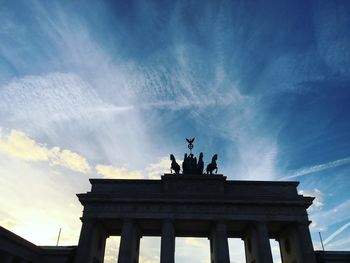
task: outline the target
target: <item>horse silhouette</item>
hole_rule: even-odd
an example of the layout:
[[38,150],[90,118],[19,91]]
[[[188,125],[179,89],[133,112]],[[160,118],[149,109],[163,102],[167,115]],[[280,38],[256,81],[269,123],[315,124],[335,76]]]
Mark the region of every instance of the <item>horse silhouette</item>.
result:
[[216,174],[218,169],[217,167],[217,163],[216,162],[218,157],[216,153],[212,158],[212,159],[211,163],[208,164],[206,170],[207,174],[213,174],[214,169]]
[[172,170],[173,171],[177,174],[179,174],[180,170],[180,165],[177,163],[175,158],[173,154],[170,154],[170,159],[172,162],[171,161],[171,166],[170,170],[172,174]]

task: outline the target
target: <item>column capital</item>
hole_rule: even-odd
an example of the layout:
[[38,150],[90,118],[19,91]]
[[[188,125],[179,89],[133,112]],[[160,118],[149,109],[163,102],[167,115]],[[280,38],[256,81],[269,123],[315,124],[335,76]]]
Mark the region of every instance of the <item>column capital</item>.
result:
[[253,224],[259,225],[262,224],[267,225],[269,222],[270,221],[262,220],[254,220],[250,222]]
[[166,218],[161,221],[164,223],[174,223],[175,220],[171,218]]
[[211,228],[211,232],[215,231],[213,232],[217,231],[217,229],[221,227],[221,228],[225,228],[225,232],[226,231],[227,221],[223,220],[216,220],[218,221],[213,221]]
[[131,218],[123,218],[122,221],[128,223],[135,223],[135,219]]

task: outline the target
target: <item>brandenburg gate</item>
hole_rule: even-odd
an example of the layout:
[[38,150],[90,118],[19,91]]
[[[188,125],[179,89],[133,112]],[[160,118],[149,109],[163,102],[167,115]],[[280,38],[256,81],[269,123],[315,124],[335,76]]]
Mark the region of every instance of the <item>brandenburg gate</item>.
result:
[[92,187],[90,192],[77,195],[81,203],[84,207],[81,232],[75,259],[75,263],[103,263],[106,239],[110,236],[121,236],[118,257],[118,263],[138,263],[140,240],[144,236],[161,236],[160,263],[174,263],[176,237],[204,237],[210,240],[211,263],[230,263],[228,238],[241,238],[244,242],[246,263],[273,263],[269,239],[276,239],[279,243],[283,263],[316,263],[315,255],[309,231],[309,221],[306,209],[312,204],[313,198],[300,195],[297,191],[298,182],[244,181],[232,181],[220,174],[213,174],[213,170],[217,170],[216,163],[217,155],[213,156],[212,162],[207,166],[207,172],[203,174],[202,154],[196,160],[191,152],[189,156],[185,155],[182,175],[179,166],[172,155],[172,168],[176,173],[162,175],[161,180],[90,179]]

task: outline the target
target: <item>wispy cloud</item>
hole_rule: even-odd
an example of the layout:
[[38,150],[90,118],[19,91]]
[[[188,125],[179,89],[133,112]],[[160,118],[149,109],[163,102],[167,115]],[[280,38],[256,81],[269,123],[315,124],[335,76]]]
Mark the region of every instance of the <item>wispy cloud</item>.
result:
[[[84,142],[84,138],[99,132],[96,145],[91,145],[91,148],[101,148],[104,159],[97,162],[127,163],[131,156],[141,162],[145,159],[144,165],[151,162],[138,149],[142,148],[149,152],[153,151],[150,137],[155,133],[161,137],[170,136],[163,133],[165,126],[164,122],[180,123],[177,115],[185,111],[193,124],[190,129],[206,127],[211,123],[210,119],[216,119],[210,130],[214,137],[223,138],[229,142],[232,149],[228,153],[229,173],[233,170],[238,178],[267,180],[275,177],[275,161],[278,151],[274,138],[261,132],[261,120],[258,99],[242,92],[238,80],[232,79],[231,73],[232,69],[225,68],[225,55],[222,51],[224,43],[232,43],[231,36],[225,33],[224,9],[218,15],[218,21],[214,25],[206,18],[200,29],[206,31],[203,27],[214,26],[219,33],[214,39],[215,52],[210,54],[189,41],[178,41],[174,38],[174,43],[169,47],[147,55],[147,61],[139,63],[137,55],[125,61],[125,50],[117,44],[112,56],[80,19],[70,16],[61,8],[49,9],[38,3],[33,8],[37,15],[36,21],[48,40],[59,52],[59,60],[55,61],[56,67],[67,73],[51,73],[39,76],[31,76],[15,79],[1,89],[0,96],[4,98],[4,119],[6,123],[31,127],[41,134],[47,129],[51,129],[48,136],[56,136],[62,140],[66,140],[78,133],[82,133],[77,143],[81,145],[95,142],[91,140]],[[170,13],[172,23],[169,23],[170,37],[179,32],[184,25],[179,18],[179,12],[186,7],[178,3],[175,12]],[[114,153],[112,149],[127,149],[127,154]],[[90,153],[83,152],[86,157],[101,158],[91,151]],[[55,128],[70,124],[75,130]],[[133,141],[119,140],[125,137],[132,137]],[[100,12],[106,12],[102,6],[97,7]],[[11,112],[15,121],[7,119]],[[109,39],[113,42],[119,43],[120,39]],[[90,130],[91,134],[86,135],[85,128]],[[140,15],[145,12],[140,8]],[[158,148],[163,148],[168,145],[162,145]],[[121,130],[120,123],[125,126]]]
[[[317,211],[312,215],[312,219],[319,223],[318,224],[317,230],[322,230],[329,227],[329,225],[339,223],[350,218],[350,199],[348,199],[332,208],[325,211]],[[324,220],[328,218],[332,218],[332,220],[330,221],[326,221]]]
[[0,151],[1,151],[13,157],[26,161],[47,161],[51,165],[57,165],[65,167],[78,172],[86,173],[90,171],[90,166],[87,161],[84,157],[76,153],[66,149],[62,150],[57,146],[50,148],[43,144],[41,144],[28,137],[25,133],[15,130],[11,130],[7,136],[3,135],[0,129]]
[[305,167],[298,170],[294,171],[289,175],[285,177],[278,179],[281,180],[288,180],[290,179],[299,177],[310,174],[323,171],[328,169],[335,168],[339,166],[345,165],[350,163],[350,157],[342,159],[326,163],[313,166]]
[[340,238],[329,243],[328,244],[326,248],[327,250],[330,249],[342,250],[344,251],[348,250],[348,249],[350,242],[350,238],[347,234],[344,238]]
[[341,233],[347,228],[350,226],[350,222],[349,222],[345,224],[339,228],[334,232],[326,239],[325,238],[324,244],[326,245],[330,243],[333,239]]
[[13,123],[24,122],[29,127],[31,122],[41,126],[50,126],[54,122],[82,119],[91,119],[98,114],[105,114],[109,111],[117,112],[117,110],[124,110],[124,107],[118,108],[102,101],[93,88],[77,75],[72,73],[67,73],[53,72],[48,74],[36,75],[28,75],[20,78],[16,78],[1,87],[0,96],[1,100],[0,107],[1,111],[0,116],[7,121],[10,114]]

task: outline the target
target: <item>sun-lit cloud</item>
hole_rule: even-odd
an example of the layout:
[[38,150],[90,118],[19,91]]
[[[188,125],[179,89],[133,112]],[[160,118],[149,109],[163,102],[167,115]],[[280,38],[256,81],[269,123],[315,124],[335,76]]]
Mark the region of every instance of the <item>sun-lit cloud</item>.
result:
[[55,147],[51,149],[50,162],[53,165],[58,165],[69,168],[74,171],[83,172],[81,173],[86,173],[90,171],[90,166],[87,161],[84,157],[76,153],[69,150],[64,150],[60,151],[59,147]]
[[48,160],[51,152],[45,145],[41,145],[36,142],[28,137],[25,133],[15,130],[11,130],[7,137],[2,134],[0,129],[0,150],[16,158],[28,161],[44,161]]
[[48,161],[50,165],[54,166],[57,165],[65,167],[78,172],[86,173],[90,171],[90,167],[86,159],[82,156],[76,153],[69,150],[62,150],[57,146],[50,148],[43,144],[41,144],[30,138],[23,132],[15,130],[10,131],[7,136],[3,135],[0,129],[0,151],[9,155],[10,156],[26,161]]
[[124,167],[119,168],[109,165],[105,165],[99,164],[95,166],[96,172],[104,177],[102,178],[117,179],[143,179],[144,177],[141,171],[134,170],[130,170]]
[[[163,157],[159,159],[159,162],[149,164],[146,168],[147,178],[152,179],[159,179],[161,175],[162,175],[165,173],[170,173],[171,162],[169,158],[170,157]],[[177,160],[177,161],[180,165],[182,162],[182,160]]]
[[[118,167],[111,165],[96,164],[95,168],[96,172],[104,178],[117,179],[159,179],[165,173],[170,173],[170,169],[171,163],[170,159],[167,157],[161,157],[158,162],[148,164],[144,169],[136,170],[129,169],[125,167]],[[183,160],[177,160],[177,162],[181,164]]]

